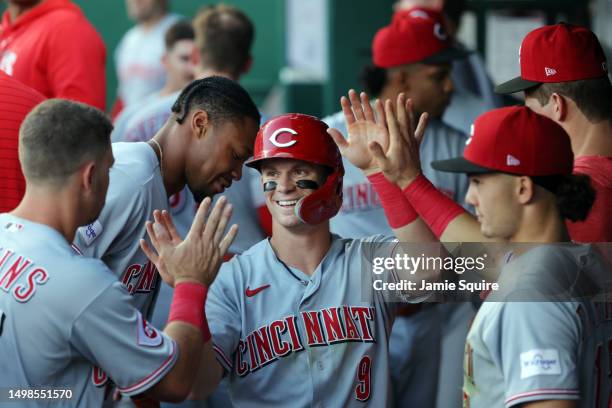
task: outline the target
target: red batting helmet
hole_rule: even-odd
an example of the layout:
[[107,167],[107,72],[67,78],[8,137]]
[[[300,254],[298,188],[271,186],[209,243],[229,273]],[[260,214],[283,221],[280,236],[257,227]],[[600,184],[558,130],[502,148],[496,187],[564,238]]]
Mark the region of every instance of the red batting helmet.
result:
[[276,158],[300,160],[324,166],[331,170],[324,184],[313,193],[301,199],[295,207],[296,216],[302,221],[309,224],[317,224],[329,219],[337,214],[342,204],[342,180],[344,173],[341,155],[334,141],[326,131],[328,126],[316,117],[302,114],[292,113],[275,117],[267,121],[258,132],[255,142],[253,158],[246,162],[247,166],[258,169],[261,161]]

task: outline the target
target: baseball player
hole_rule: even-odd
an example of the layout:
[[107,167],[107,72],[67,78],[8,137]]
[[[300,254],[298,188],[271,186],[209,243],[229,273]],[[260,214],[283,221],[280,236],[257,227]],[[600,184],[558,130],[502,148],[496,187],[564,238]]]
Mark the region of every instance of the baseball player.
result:
[[586,28],[564,23],[554,25],[545,26],[532,31],[524,38],[520,51],[521,75],[496,87],[496,92],[506,94],[524,91],[526,105],[536,112],[548,117],[561,125],[570,137],[574,154],[574,173],[589,175],[593,186],[597,193],[596,200],[586,220],[578,222],[568,221],[567,227],[573,240],[581,242],[612,242],[612,218],[609,210],[612,204],[612,123],[610,116],[612,105],[612,88],[608,74],[606,58],[596,35]]
[[109,191],[103,211],[95,221],[79,229],[74,240],[75,246],[86,255],[102,259],[131,293],[138,308],[146,317],[150,313],[159,282],[156,268],[139,249],[139,240],[146,237],[144,221],[149,220],[153,209],[168,209],[168,197],[180,191],[187,185],[197,201],[221,192],[241,176],[242,163],[251,155],[253,142],[260,119],[259,113],[247,92],[238,83],[222,77],[210,77],[192,82],[181,94],[172,108],[172,115],[155,137],[148,142],[132,143],[113,143],[115,163],[111,170]]
[[[385,296],[366,284],[363,294],[360,274],[361,258],[369,243],[393,241],[392,237],[377,236],[361,239],[343,239],[330,233],[329,220],[341,207],[343,166],[338,148],[326,132],[327,126],[315,117],[298,114],[287,114],[271,119],[260,130],[256,140],[254,157],[247,163],[260,171],[268,205],[273,221],[273,237],[259,243],[224,265],[218,279],[212,287],[206,305],[206,311],[214,338],[215,361],[206,361],[210,369],[196,383],[204,393],[214,388],[224,373],[228,376],[232,403],[237,406],[266,406],[282,404],[296,406],[361,406],[365,402],[374,406],[387,406],[390,401],[388,382],[388,339],[395,312],[395,304],[386,302]],[[368,103],[365,116],[359,100],[352,94],[355,113],[346,99],[342,99],[347,117],[355,125],[347,142],[340,134],[334,137],[342,140],[342,149],[368,171],[371,163],[363,154],[366,133],[359,133],[360,124],[374,123],[374,115]],[[402,240],[431,238],[431,234],[421,221],[396,213],[394,234]],[[382,175],[374,169],[371,177],[381,186],[387,186]]]
[[[441,190],[458,202],[463,202],[468,185],[466,176],[457,174],[449,174],[436,171],[428,164],[433,160],[454,157],[462,153],[467,139],[465,135],[440,120],[453,94],[453,82],[450,77],[451,65],[458,59],[465,57],[464,53],[452,47],[442,28],[442,17],[432,9],[412,8],[395,13],[391,24],[378,31],[372,43],[373,65],[364,76],[365,88],[381,99],[395,99],[401,91],[412,99],[416,112],[429,112],[430,119],[420,151],[425,175]],[[441,321],[446,331],[455,330],[467,334],[468,321],[474,313],[471,303],[458,305],[412,305],[400,308],[390,339],[391,369],[395,401],[398,407],[414,405],[425,408],[435,406],[436,381],[419,381],[423,376],[434,378],[438,375],[439,353],[431,351],[440,341]],[[387,235],[392,233],[378,197],[362,171],[344,158],[343,205],[338,215],[330,221],[332,231],[344,237],[359,238],[379,233]],[[464,344],[460,340],[445,361],[456,363],[444,372],[454,374],[458,397],[462,376],[459,357]],[[331,128],[336,128],[347,134],[343,111],[323,119]],[[440,310],[445,308],[444,319],[439,318]],[[383,82],[377,81],[377,76],[382,76]],[[446,387],[453,387],[447,381]]]
[[20,402],[28,406],[53,405],[88,407],[102,406],[106,386],[112,380],[121,392],[129,396],[143,394],[161,400],[177,401],[187,397],[197,367],[190,363],[199,357],[204,344],[210,345],[210,334],[200,305],[205,301],[207,290],[218,270],[222,257],[236,233],[235,225],[221,240],[231,209],[224,200],[214,208],[207,220],[205,214],[210,205],[209,198],[204,202],[188,238],[172,252],[164,252],[166,272],[173,280],[176,288],[169,322],[163,333],[151,326],[135,306],[132,297],[102,261],[78,255],[70,244],[78,226],[95,220],[103,206],[109,181],[109,170],[114,160],[110,142],[111,124],[102,112],[83,104],[62,100],[48,100],[37,106],[26,118],[20,130],[20,159],[26,179],[26,196],[13,212],[0,214],[0,367],[0,386],[3,402]]
[[[578,407],[607,406],[612,384],[608,375],[610,364],[607,352],[602,349],[612,333],[612,327],[605,317],[605,304],[593,304],[589,299],[564,298],[554,303],[547,295],[556,294],[560,283],[567,281],[574,284],[584,275],[602,276],[610,272],[604,270],[595,250],[590,245],[570,245],[562,247],[539,245],[532,249],[518,251],[502,271],[498,282],[514,282],[515,286],[501,296],[494,296],[480,308],[468,335],[465,354],[464,407],[509,407],[513,406],[546,407]],[[466,200],[475,207],[482,235],[510,242],[537,242],[541,244],[569,241],[564,219],[584,219],[593,202],[594,194],[588,182],[588,176],[571,175],[573,158],[570,142],[562,128],[549,119],[534,113],[524,106],[494,110],[480,116],[475,123],[473,135],[463,157],[433,162],[433,167],[442,171],[462,172],[470,175],[470,187]],[[415,202],[415,191],[427,191],[432,186],[410,163],[418,156],[418,143],[409,136],[395,154],[395,158],[375,148],[375,155],[386,177],[403,190],[398,194]],[[571,293],[576,297],[587,294],[580,291]],[[517,301],[516,295],[529,294]],[[443,208],[434,208],[441,213]]]

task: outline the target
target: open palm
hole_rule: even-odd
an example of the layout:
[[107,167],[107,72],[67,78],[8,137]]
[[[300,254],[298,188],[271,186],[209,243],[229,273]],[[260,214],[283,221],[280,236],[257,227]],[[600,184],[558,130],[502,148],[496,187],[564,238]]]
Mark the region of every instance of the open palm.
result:
[[354,90],[349,90],[349,98],[341,97],[341,104],[348,130],[348,138],[345,139],[337,129],[330,129],[329,133],[334,139],[342,155],[354,165],[367,173],[379,172],[378,164],[368,146],[374,141],[386,152],[389,145],[389,136],[386,125],[384,109],[380,101],[375,101],[373,110],[367,95],[363,91],[359,97]]

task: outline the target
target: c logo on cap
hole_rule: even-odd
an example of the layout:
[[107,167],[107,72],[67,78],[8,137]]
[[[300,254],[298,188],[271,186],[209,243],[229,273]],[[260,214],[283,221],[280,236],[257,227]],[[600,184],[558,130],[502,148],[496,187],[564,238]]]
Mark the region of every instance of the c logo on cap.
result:
[[279,128],[271,135],[269,139],[272,144],[280,148],[289,147],[293,145],[298,142],[296,140],[292,140],[284,143],[282,143],[278,141],[277,140],[278,135],[285,132],[289,133],[293,135],[298,135],[298,133],[294,130],[290,128]]
[[436,23],[434,26],[434,35],[439,39],[443,41],[446,41],[448,37],[440,23]]

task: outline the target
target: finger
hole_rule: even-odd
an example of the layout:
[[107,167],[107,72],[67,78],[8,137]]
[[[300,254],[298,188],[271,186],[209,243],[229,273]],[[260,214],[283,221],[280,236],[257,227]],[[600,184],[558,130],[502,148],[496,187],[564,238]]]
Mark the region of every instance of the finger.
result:
[[376,122],[375,116],[368,96],[365,92],[361,92],[360,94],[361,104],[363,108],[365,117],[366,120],[372,122]]
[[215,232],[213,241],[215,246],[219,246],[221,240],[225,231],[227,225],[232,215],[233,208],[231,204],[228,204],[225,208],[222,215],[217,228]]
[[393,105],[388,98],[385,103],[385,110],[387,125],[389,132],[390,137],[389,150],[395,149],[400,142],[399,137],[399,133],[396,119],[394,115],[394,109]]
[[410,126],[408,123],[408,119],[405,108],[406,104],[406,99],[404,93],[400,93],[397,98],[396,108],[397,110],[397,118],[400,132],[405,139],[410,133]]
[[147,257],[153,264],[157,265],[159,258],[158,256],[143,238],[139,242],[141,250],[144,252]]
[[196,213],[195,217],[193,221],[190,229],[187,235],[187,239],[192,236],[197,237],[201,236],[204,229],[205,221],[207,212],[210,207],[211,201],[210,197],[206,197],[201,203]]
[[372,155],[375,159],[377,163],[379,168],[383,169],[383,170],[387,168],[388,157],[387,159],[381,145],[374,141],[373,141],[368,144],[368,148]]
[[221,196],[213,208],[206,222],[203,233],[203,239],[208,242],[213,242],[214,236],[219,224],[223,211],[228,203],[226,196]]
[[365,115],[362,106],[361,101],[357,93],[357,92],[352,89],[350,90],[349,91],[349,99],[351,103],[351,106],[355,116],[356,120],[365,120]]
[[381,125],[382,126],[387,127],[386,119],[383,105],[382,101],[379,99],[377,99],[374,104],[374,106],[376,113],[376,118],[377,124]]
[[420,116],[417,128],[415,132],[415,138],[418,144],[420,145],[425,135],[425,131],[428,123],[429,115],[428,113],[424,113]]
[[336,129],[332,128],[328,128],[327,132],[332,138],[338,147],[341,153],[349,146],[349,144],[342,134]]
[[229,230],[220,243],[219,248],[221,257],[225,256],[230,247],[237,235],[238,231],[238,226],[237,224],[233,224],[230,228]]
[[409,126],[410,136],[414,135],[415,131],[416,122],[415,119],[413,107],[413,103],[412,99],[408,98],[406,101],[405,105],[405,109],[407,113],[409,121]]
[[350,102],[347,97],[343,96],[342,96],[340,101],[345,120],[347,127],[354,123],[356,120],[353,111],[352,111]]
[[166,228],[170,234],[172,240],[174,241],[178,240],[182,240],[182,238],[178,232],[174,223],[173,222],[172,216],[170,214],[167,210],[163,210],[162,213],[162,219],[166,227]]
[[153,246],[158,250],[159,250],[159,243],[157,239],[157,236],[155,232],[153,227],[153,223],[151,221],[147,221],[145,224],[146,230]]
[[162,218],[161,211],[155,209],[153,216],[155,221],[153,225],[153,229],[156,235],[156,237],[159,242],[166,241],[170,240],[171,238],[170,234],[166,227],[164,220]]

